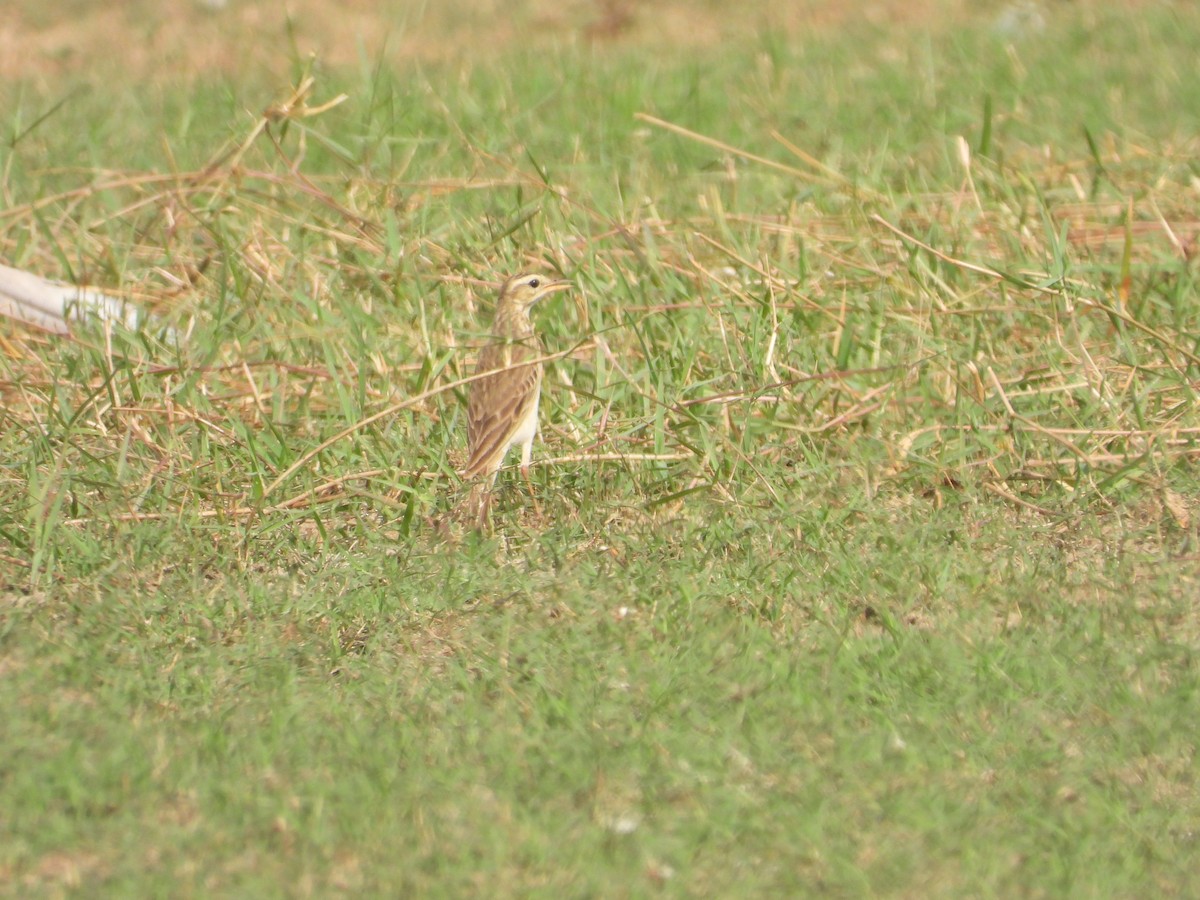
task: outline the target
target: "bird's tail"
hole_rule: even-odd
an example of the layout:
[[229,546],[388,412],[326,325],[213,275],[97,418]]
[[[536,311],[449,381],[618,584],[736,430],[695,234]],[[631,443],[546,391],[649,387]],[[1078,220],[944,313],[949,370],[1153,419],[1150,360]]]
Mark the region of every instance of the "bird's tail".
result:
[[468,495],[460,505],[458,511],[460,519],[469,526],[481,530],[486,530],[490,524],[490,509],[495,478],[494,472],[490,477],[481,477],[476,479],[471,483]]

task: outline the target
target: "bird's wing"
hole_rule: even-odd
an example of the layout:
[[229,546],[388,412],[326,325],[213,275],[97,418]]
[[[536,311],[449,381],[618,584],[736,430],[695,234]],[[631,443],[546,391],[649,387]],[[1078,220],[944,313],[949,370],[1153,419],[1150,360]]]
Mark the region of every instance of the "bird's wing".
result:
[[469,479],[497,469],[509,447],[513,435],[525,420],[536,400],[542,374],[540,363],[519,365],[523,361],[535,358],[538,351],[515,344],[494,344],[484,348],[477,368],[477,372],[497,371],[472,383],[468,405],[468,437],[470,456],[464,475]]

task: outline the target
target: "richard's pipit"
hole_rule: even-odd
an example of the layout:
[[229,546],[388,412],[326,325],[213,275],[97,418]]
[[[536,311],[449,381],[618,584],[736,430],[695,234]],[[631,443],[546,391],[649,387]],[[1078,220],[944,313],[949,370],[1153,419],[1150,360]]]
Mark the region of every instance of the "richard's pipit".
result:
[[543,369],[542,362],[534,362],[543,354],[529,315],[530,308],[545,296],[570,287],[570,281],[552,279],[540,274],[521,274],[508,279],[501,288],[498,298],[491,341],[480,353],[476,374],[489,373],[470,383],[468,410],[469,460],[463,477],[480,480],[472,489],[471,508],[482,523],[486,521],[491,489],[508,450],[515,445],[521,446],[521,471],[527,482],[532,445],[538,426],[538,411]]

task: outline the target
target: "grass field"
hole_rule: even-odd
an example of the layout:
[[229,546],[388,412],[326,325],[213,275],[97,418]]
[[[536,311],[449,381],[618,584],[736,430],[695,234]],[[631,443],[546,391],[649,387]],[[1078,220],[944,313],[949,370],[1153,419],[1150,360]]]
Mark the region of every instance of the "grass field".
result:
[[[66,340],[0,321],[0,891],[7,896],[1196,896],[1200,829],[1200,525],[1200,292],[1200,84],[1194,76],[1200,13],[1191,4],[1055,4],[1022,25],[989,13],[774,29],[750,13],[723,33],[713,4],[696,3],[697,40],[657,28],[650,5],[552,29],[531,5],[482,51],[394,56],[370,43],[326,63],[285,39],[265,43],[231,69],[146,70],[114,40],[87,62],[52,48],[0,87],[0,262],[121,292],[155,314],[137,334],[95,323]],[[500,277],[535,266],[575,281],[537,312],[549,365],[530,497],[513,470],[502,472],[492,534],[468,532],[455,519],[465,447],[464,389]],[[421,18],[397,26],[396,46],[420,46]],[[192,11],[199,30],[238,20]]]

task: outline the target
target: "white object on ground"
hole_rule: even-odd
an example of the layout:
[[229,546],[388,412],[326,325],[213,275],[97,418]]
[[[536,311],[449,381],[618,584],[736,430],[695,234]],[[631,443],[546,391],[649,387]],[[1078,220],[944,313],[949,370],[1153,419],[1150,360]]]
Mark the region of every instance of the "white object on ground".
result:
[[118,322],[131,329],[136,329],[142,318],[139,310],[125,301],[94,289],[48,280],[28,272],[0,265],[0,314],[53,333],[68,334],[70,320],[80,321],[90,317]]

